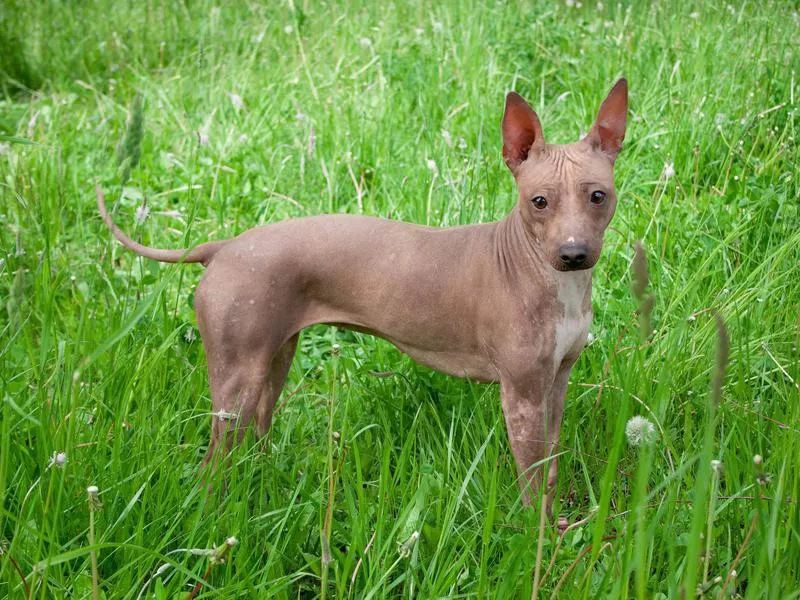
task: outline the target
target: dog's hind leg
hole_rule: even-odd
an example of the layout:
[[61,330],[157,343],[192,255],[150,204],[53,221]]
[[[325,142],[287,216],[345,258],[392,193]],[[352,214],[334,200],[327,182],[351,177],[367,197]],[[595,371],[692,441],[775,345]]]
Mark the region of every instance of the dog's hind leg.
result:
[[195,307],[198,325],[206,352],[212,400],[212,433],[204,464],[211,464],[216,469],[222,457],[226,456],[233,445],[241,440],[247,427],[259,413],[259,403],[266,390],[276,387],[272,382],[284,378],[271,377],[271,366],[275,357],[281,356],[277,364],[287,362],[281,351],[286,334],[277,327],[271,327],[263,306],[244,290],[235,288],[221,293],[220,275],[210,270],[196,290]]
[[280,395],[293,360],[298,341],[299,334],[295,334],[283,345],[273,357],[269,369],[268,375],[264,381],[256,412],[256,426],[258,434],[262,436],[266,434],[270,427],[275,405]]
[[240,442],[247,427],[256,415],[259,403],[268,375],[268,359],[262,355],[245,360],[240,359],[233,363],[223,360],[216,360],[209,356],[209,375],[213,405],[211,438],[204,464],[212,463],[215,469],[220,459],[228,454],[234,443]]

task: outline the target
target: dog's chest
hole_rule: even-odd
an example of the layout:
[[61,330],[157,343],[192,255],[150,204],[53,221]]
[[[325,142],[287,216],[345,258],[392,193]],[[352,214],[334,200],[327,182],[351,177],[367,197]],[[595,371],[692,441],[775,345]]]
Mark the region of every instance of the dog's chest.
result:
[[560,273],[557,282],[558,299],[562,309],[555,322],[554,357],[558,366],[565,358],[576,360],[586,343],[592,319],[591,302],[591,271],[586,271]]

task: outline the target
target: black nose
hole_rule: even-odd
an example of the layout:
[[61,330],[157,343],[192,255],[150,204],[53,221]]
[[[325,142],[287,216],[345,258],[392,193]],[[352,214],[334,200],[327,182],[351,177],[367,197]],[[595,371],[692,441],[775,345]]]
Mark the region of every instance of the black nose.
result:
[[559,250],[559,257],[563,265],[569,269],[574,269],[582,267],[586,262],[588,254],[588,248],[586,244],[578,243],[571,243],[560,246]]

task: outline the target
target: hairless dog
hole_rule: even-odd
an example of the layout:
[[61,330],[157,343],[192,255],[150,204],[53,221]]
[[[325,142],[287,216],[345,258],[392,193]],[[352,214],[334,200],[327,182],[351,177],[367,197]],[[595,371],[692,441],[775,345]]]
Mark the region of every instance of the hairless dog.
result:
[[550,515],[557,468],[553,451],[557,443],[570,371],[585,345],[592,317],[591,292],[592,271],[600,254],[604,233],[617,207],[612,168],[625,136],[627,110],[627,82],[620,78],[602,104],[593,127],[584,139],[567,145],[546,145],[538,116],[518,93],[508,93],[502,123],[503,157],[516,182],[519,200],[506,218],[498,222],[440,229],[364,216],[326,215],[294,219],[251,229],[230,240],[204,243],[190,250],[161,250],[140,245],[122,232],[108,214],[100,188],[96,189],[100,214],[113,234],[124,246],[145,257],[171,263],[199,262],[208,267],[195,293],[196,316],[207,357],[214,412],[211,439],[205,462],[216,462],[254,419],[258,434],[266,433],[296,349],[299,332],[312,324],[325,323],[366,332],[388,340],[417,361],[439,371],[484,382],[499,382],[510,446],[517,463],[525,503],[541,489],[542,466],[549,461],[545,506]]

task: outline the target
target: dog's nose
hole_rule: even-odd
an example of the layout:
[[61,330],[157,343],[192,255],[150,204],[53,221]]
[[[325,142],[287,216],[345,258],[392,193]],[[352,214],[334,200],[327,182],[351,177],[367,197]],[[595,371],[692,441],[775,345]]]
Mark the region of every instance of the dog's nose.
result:
[[559,250],[559,257],[563,265],[569,269],[574,269],[582,267],[586,262],[588,254],[588,248],[586,244],[578,243],[571,243],[560,246]]

